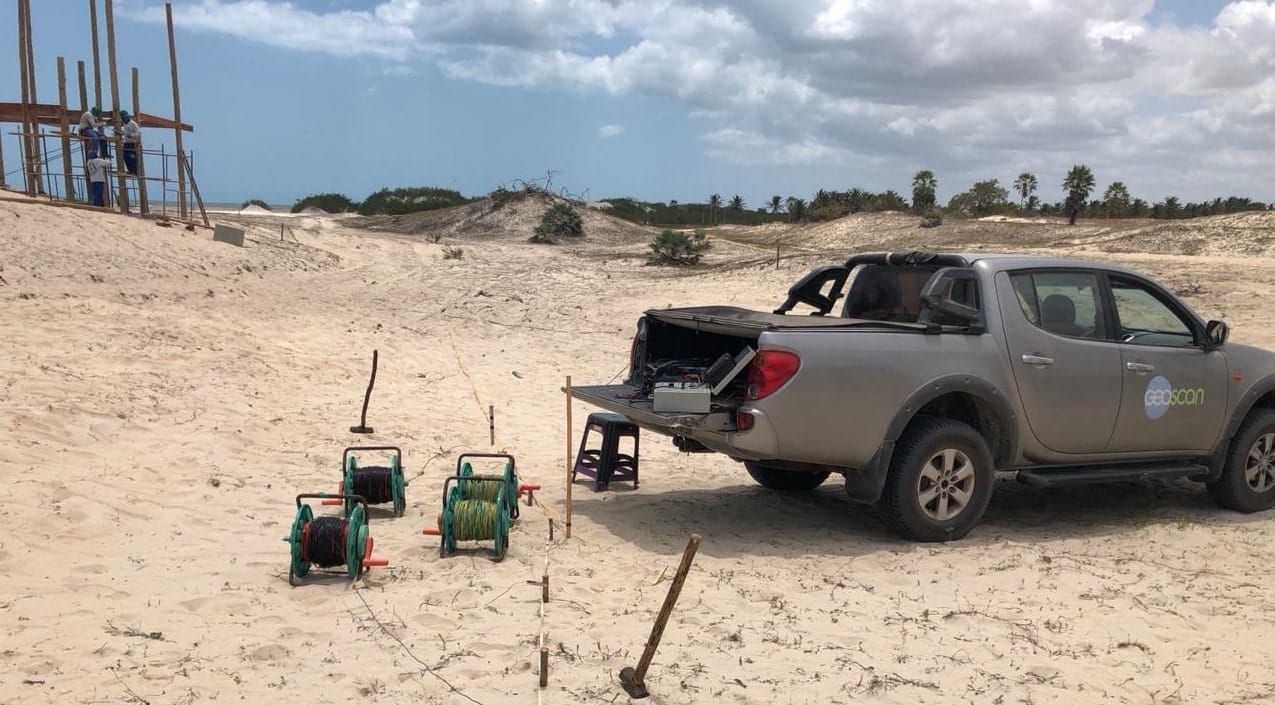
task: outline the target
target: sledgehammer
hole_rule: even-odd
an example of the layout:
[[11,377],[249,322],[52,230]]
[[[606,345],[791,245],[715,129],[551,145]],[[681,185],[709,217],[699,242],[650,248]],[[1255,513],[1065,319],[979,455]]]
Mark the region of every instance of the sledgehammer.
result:
[[625,667],[620,671],[619,676],[622,687],[631,698],[640,699],[648,697],[649,693],[645,685],[644,678],[661,639],[666,625],[681,591],[684,582],[690,569],[701,539],[700,535],[693,533],[690,537],[682,558],[661,610],[654,624],[637,667]]
[[359,425],[350,427],[350,432],[357,434],[372,434],[374,430],[366,425],[366,417],[368,406],[373,389],[376,377],[378,358],[378,352],[374,349],[372,359],[372,365],[371,374],[363,402],[361,415]]

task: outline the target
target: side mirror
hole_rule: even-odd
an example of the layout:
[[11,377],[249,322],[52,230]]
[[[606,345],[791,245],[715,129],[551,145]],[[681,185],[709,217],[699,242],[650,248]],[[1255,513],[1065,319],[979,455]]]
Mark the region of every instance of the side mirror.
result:
[[1211,349],[1220,347],[1224,345],[1229,337],[1229,326],[1226,322],[1219,320],[1211,320],[1207,322],[1205,335],[1207,347]]
[[[973,328],[981,324],[982,318],[981,312],[977,305],[977,277],[973,270],[967,268],[949,267],[938,270],[933,274],[920,294],[923,305],[918,321],[927,324],[937,324],[941,318],[954,318],[967,323]],[[964,296],[960,297],[954,296],[959,286]]]

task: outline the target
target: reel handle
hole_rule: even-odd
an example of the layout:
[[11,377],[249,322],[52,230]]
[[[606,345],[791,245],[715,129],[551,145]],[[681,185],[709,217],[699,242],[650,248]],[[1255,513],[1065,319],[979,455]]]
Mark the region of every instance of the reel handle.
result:
[[[321,501],[321,505],[326,506],[340,506],[344,504],[343,500],[339,499],[325,499]],[[345,489],[342,482],[338,487],[337,493],[340,494],[344,493]]]
[[456,466],[456,475],[459,476],[465,460],[469,458],[491,458],[507,460],[516,475],[516,460],[513,455],[505,453],[491,453],[471,452],[469,453],[463,453],[458,456]]
[[422,530],[422,535],[438,536],[442,537],[442,531],[441,527],[442,521],[442,513],[440,512],[437,517],[438,528],[430,528],[428,527]]
[[377,558],[372,555],[374,544],[372,537],[368,536],[365,546],[365,557],[362,562],[363,568],[378,567],[385,567],[389,566],[389,558]]

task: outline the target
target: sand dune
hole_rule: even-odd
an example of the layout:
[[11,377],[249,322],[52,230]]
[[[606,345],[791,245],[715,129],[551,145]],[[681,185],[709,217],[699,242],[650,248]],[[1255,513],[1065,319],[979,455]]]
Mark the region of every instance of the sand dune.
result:
[[[121,217],[0,203],[0,430],[4,496],[0,537],[0,693],[16,702],[330,702],[535,703],[538,579],[546,554],[552,566],[550,703],[625,702],[614,673],[636,660],[688,533],[702,533],[703,546],[649,678],[654,703],[828,703],[1215,703],[1275,701],[1270,570],[1275,516],[1226,514],[1190,483],[1039,492],[1000,482],[983,526],[957,545],[919,546],[898,541],[833,483],[807,496],[769,494],[724,457],[679,454],[669,443],[647,436],[640,491],[575,489],[575,539],[548,544],[545,513],[525,507],[507,561],[438,557],[435,539],[418,534],[437,512],[442,481],[459,450],[487,448],[486,405],[496,407],[497,446],[512,451],[552,512],[562,513],[563,378],[604,383],[622,370],[636,316],[645,308],[713,302],[771,308],[808,265],[859,249],[929,245],[1043,250],[1118,259],[1163,277],[1205,315],[1225,315],[1235,326],[1233,340],[1275,347],[1268,293],[1275,277],[1265,258],[1274,228],[1268,214],[1178,223],[1085,223],[1076,228],[1020,223],[953,223],[922,233],[907,215],[865,216],[788,232],[781,267],[773,265],[774,233],[721,230],[710,266],[684,273],[641,265],[647,232],[635,226],[564,247],[531,246],[514,224],[467,232],[460,214],[369,230],[332,217],[291,218],[287,240],[267,215],[227,220],[248,226],[248,248],[212,243],[207,235]],[[365,440],[402,444],[410,483],[407,516],[372,515],[377,551],[392,560],[352,590],[341,579],[289,588],[285,544],[296,492],[331,489],[343,446]],[[380,349],[381,368],[369,415],[373,438],[352,437],[372,349]],[[463,259],[443,260],[446,243],[463,246]]]

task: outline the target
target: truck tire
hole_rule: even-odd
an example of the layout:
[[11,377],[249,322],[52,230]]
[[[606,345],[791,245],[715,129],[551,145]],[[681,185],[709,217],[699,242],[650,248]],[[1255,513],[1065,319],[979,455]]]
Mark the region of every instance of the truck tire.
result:
[[768,489],[784,491],[807,491],[815,489],[829,477],[830,471],[817,472],[795,471],[770,467],[751,461],[745,461],[744,464],[748,472],[758,484]]
[[931,417],[916,419],[903,433],[896,445],[878,509],[883,522],[893,531],[911,540],[926,542],[948,541],[962,538],[979,522],[989,502],[995,477],[994,461],[984,439],[974,428],[957,420]]
[[1208,492],[1220,506],[1240,512],[1249,513],[1269,509],[1275,505],[1275,410],[1262,409],[1250,414],[1241,425],[1230,445],[1220,478],[1207,484]]

